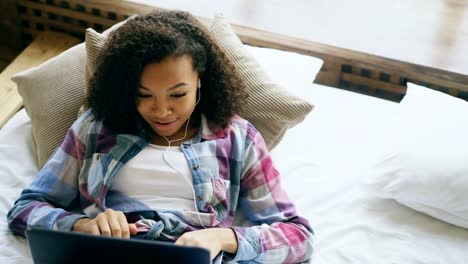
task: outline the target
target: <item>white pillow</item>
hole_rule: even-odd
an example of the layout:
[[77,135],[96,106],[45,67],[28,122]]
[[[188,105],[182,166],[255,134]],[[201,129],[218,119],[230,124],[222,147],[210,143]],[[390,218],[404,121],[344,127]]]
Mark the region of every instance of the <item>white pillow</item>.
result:
[[297,90],[301,90],[302,86],[310,86],[305,84],[313,83],[323,64],[323,60],[319,58],[287,51],[268,48],[257,47],[244,44],[244,48],[251,54],[262,67],[272,80],[278,83],[284,87],[287,87],[289,91],[295,94]]
[[404,205],[444,221],[461,227],[468,228],[468,141],[464,138],[468,133],[468,102],[437,91],[409,83],[407,94],[402,100],[397,118],[392,129],[392,137],[389,141],[387,156],[376,166],[372,176],[365,181],[379,196],[394,199]]

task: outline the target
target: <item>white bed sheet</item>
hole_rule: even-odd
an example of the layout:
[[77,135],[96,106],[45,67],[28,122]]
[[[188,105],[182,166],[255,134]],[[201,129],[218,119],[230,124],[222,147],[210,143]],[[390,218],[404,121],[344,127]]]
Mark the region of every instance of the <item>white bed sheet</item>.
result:
[[309,219],[316,233],[315,250],[311,263],[329,264],[341,263],[468,263],[468,230],[451,225],[403,206],[390,199],[381,199],[366,191],[366,187],[361,183],[361,179],[372,176],[374,172],[372,166],[382,157],[385,138],[389,136],[389,127],[399,104],[372,97],[318,85],[312,85],[311,90],[296,89],[295,93],[314,103],[316,107],[304,122],[289,130],[284,139],[272,153],[274,160],[282,174],[284,186],[301,213]]
[[23,108],[11,118],[0,130],[0,263],[10,263],[15,264],[32,263],[30,252],[25,239],[12,235],[8,228],[6,217],[8,211],[12,206],[15,200],[19,197],[21,190],[31,182],[33,178],[38,172],[37,163],[33,154],[35,150],[32,138],[31,122],[25,110]]
[[[316,233],[315,250],[311,263],[329,264],[341,263],[467,263],[468,231],[445,223],[407,208],[391,200],[378,198],[365,191],[360,182],[362,178],[372,173],[371,166],[378,158],[388,130],[389,121],[393,116],[398,104],[375,98],[315,84],[304,85],[297,83],[288,83],[293,92],[314,104],[315,108],[304,122],[290,129],[283,140],[271,154],[283,178],[283,183],[289,194],[295,201],[300,212],[309,219]],[[6,222],[6,213],[22,190],[38,172],[33,153],[30,121],[24,110],[20,110],[0,131],[0,263],[32,263],[25,239],[14,237],[9,233]]]

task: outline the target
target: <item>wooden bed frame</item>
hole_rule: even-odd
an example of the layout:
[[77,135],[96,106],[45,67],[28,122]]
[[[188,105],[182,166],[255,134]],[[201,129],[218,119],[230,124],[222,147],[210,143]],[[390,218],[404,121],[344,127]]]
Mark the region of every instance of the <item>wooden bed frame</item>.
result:
[[[358,92],[399,102],[406,92],[406,83],[411,82],[423,85],[468,100],[468,76],[363,53],[305,40],[290,37],[243,26],[233,25],[234,29],[244,43],[283,50],[292,51],[317,57],[324,59],[324,64],[315,81],[317,83]],[[86,28],[91,27],[98,31],[102,31],[134,14],[145,14],[155,7],[122,1],[86,0],[17,0],[18,24],[23,32],[24,42],[29,47],[0,75],[0,128],[22,105],[21,97],[17,94],[16,87],[9,79],[15,73],[38,64],[83,40]],[[63,32],[67,34],[42,33],[45,31]],[[209,21],[205,18],[200,18],[204,22]],[[30,54],[37,52],[39,56]]]

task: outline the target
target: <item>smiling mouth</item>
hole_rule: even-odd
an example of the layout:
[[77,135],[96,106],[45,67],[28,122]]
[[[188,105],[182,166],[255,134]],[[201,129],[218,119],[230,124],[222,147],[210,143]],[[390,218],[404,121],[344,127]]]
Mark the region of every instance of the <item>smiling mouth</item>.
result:
[[157,129],[162,130],[166,130],[170,129],[175,122],[176,120],[168,122],[163,122],[153,121],[153,123]]

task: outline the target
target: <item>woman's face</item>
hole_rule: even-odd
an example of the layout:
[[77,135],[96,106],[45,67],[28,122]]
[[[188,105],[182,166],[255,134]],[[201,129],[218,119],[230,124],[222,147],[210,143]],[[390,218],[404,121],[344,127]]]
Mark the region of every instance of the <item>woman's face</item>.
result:
[[[193,112],[195,108],[197,96],[197,88],[199,77],[192,64],[192,60],[190,56],[170,56],[159,63],[151,63],[146,65],[143,69],[137,94],[137,110],[146,122],[150,125],[157,136],[165,137],[169,140],[179,139],[185,136],[186,123]],[[192,126],[193,120],[189,123],[189,131]]]

